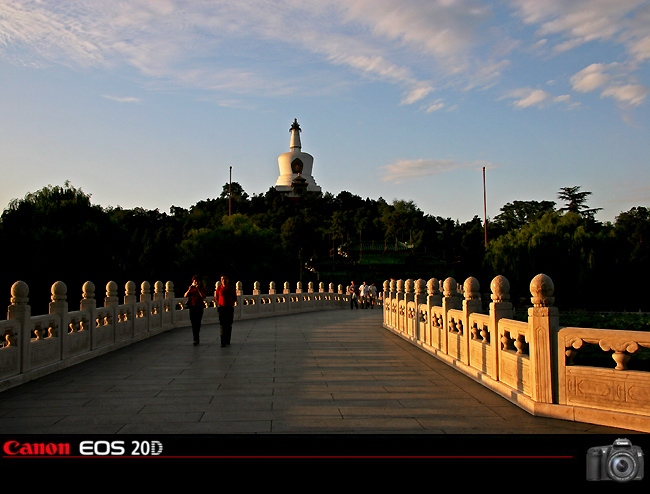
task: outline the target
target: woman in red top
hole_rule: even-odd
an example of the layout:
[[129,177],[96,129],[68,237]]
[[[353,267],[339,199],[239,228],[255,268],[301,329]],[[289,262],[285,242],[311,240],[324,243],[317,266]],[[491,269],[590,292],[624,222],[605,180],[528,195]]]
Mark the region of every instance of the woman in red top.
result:
[[229,282],[229,277],[224,274],[221,277],[221,283],[215,291],[214,298],[217,304],[218,309],[221,333],[221,347],[225,347],[230,345],[234,315],[234,307],[237,300],[237,296],[235,288]]
[[201,285],[200,279],[198,275],[194,275],[192,278],[192,283],[184,295],[187,299],[187,304],[190,311],[190,318],[193,334],[193,343],[195,346],[199,344],[199,336],[202,318],[205,305],[204,301],[205,297],[205,293]]

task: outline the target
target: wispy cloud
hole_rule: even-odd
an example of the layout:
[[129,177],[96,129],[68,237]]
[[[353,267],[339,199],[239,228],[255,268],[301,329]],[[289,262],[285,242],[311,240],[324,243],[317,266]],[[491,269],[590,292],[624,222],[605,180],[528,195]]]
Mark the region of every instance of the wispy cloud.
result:
[[102,95],[103,98],[121,103],[137,103],[141,102],[141,98],[133,97],[124,97],[108,95]]
[[381,180],[396,183],[400,183],[409,180],[449,172],[456,169],[465,168],[474,168],[478,169],[484,166],[493,167],[491,163],[483,161],[465,162],[460,162],[452,160],[428,159],[422,159],[410,160],[402,159],[382,167],[383,175]]
[[[501,20],[514,12],[513,22],[536,27],[535,39],[524,40],[530,46],[560,55],[579,46],[596,41],[623,48],[629,59],[617,65],[605,60],[594,60],[594,65],[608,68],[572,81],[575,91],[583,91],[606,76],[614,78],[624,66],[628,75],[650,59],[650,0],[510,0],[508,13],[498,4],[482,0],[326,0],[271,2],[265,0],[188,2],[181,0],[132,0],[128,2],[98,2],[94,0],[14,0],[0,3],[0,57],[36,66],[50,64],[103,67],[109,70],[134,69],[149,81],[219,92],[222,99],[232,99],[233,95],[272,96],[303,93],[321,94],[329,89],[345,87],[350,83],[383,82],[396,86],[400,105],[417,105],[429,112],[440,109],[437,92],[443,88],[458,92],[489,88],[501,81],[504,71],[513,69],[512,53],[525,42],[516,38]],[[515,107],[537,106],[560,100],[537,90],[515,101]],[[620,101],[633,92],[629,89],[610,89],[606,95]],[[301,61],[319,69],[319,78],[309,78],[301,68]],[[610,85],[621,88],[638,82],[618,80]],[[522,35],[518,25],[512,32]],[[638,95],[628,101],[640,101]]]
[[616,86],[611,86],[607,88],[601,93],[601,97],[610,97],[614,99],[619,103],[625,106],[638,106],[642,104],[650,93],[650,89],[648,87],[641,85],[636,85],[628,84],[630,85]]
[[[608,65],[600,64],[592,64],[572,76],[570,80],[574,90],[582,92],[589,92],[602,88],[601,98],[612,98],[622,107],[634,107],[642,104],[650,92],[650,88],[634,82],[636,78],[628,76],[625,67],[621,68],[621,64],[617,63],[613,63]],[[617,71],[616,75],[610,75],[607,71]]]
[[558,104],[563,103],[571,106],[575,106],[569,95],[565,95],[555,96],[545,90],[532,88],[519,88],[508,93],[500,99],[513,99],[512,105],[516,108],[521,109],[531,107],[543,108],[551,104]]

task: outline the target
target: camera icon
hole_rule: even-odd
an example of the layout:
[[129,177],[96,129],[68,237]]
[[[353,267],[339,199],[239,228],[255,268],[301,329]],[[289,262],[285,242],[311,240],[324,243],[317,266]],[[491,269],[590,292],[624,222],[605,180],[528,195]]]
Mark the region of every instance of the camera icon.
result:
[[633,480],[642,480],[644,475],[644,461],[642,449],[638,446],[633,446],[630,440],[621,438],[615,440],[611,446],[592,447],[587,452],[586,475],[586,480],[591,481],[612,480],[618,482],[627,482]]

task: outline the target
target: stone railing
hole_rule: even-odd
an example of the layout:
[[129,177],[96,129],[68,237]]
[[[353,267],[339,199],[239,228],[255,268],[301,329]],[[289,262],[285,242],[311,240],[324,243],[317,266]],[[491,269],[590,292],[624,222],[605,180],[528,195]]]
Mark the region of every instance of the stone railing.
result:
[[[173,282],[155,282],[153,295],[149,281],[142,282],[139,298],[136,293],[136,285],[133,281],[126,282],[123,303],[119,301],[117,284],[111,281],[107,284],[103,307],[97,307],[94,283],[86,282],[83,286],[79,311],[69,311],[67,288],[63,281],[52,284],[49,314],[32,316],[28,298],[29,288],[24,282],[18,281],[11,287],[11,300],[6,321],[0,321],[0,391],[172,329],[190,325],[189,312],[186,307],[187,299],[175,296]],[[259,283],[255,283],[252,295],[244,295],[241,282],[237,282],[236,288],[238,296],[233,319],[240,320],[314,311],[345,308],[349,306],[349,298],[340,284],[335,292],[333,283],[326,289],[322,282],[316,291],[312,282],[304,292],[301,283],[292,292],[287,281],[281,293],[276,293],[275,283],[271,283],[267,294],[262,294]],[[203,318],[203,324],[218,323],[218,314],[212,296],[206,298],[206,307]]]
[[[628,365],[641,347],[650,348],[650,332],[560,327],[558,309],[553,306],[553,282],[548,276],[540,274],[530,282],[533,307],[528,308],[528,322],[514,321],[512,305],[509,301],[509,282],[504,276],[496,276],[491,283],[491,301],[488,314],[483,314],[478,281],[470,276],[461,287],[453,278],[447,278],[441,286],[438,279],[385,281],[384,286],[384,327],[457,369],[534,415],[584,422],[650,432],[650,371],[629,370]],[[575,359],[587,346],[612,355],[610,367],[600,367],[588,360],[579,365],[574,364]]]

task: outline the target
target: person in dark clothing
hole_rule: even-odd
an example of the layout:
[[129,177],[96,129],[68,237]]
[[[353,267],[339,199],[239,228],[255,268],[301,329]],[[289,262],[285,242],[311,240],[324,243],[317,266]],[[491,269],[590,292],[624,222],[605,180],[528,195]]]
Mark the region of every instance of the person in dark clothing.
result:
[[348,288],[348,294],[350,297],[350,305],[351,311],[355,306],[358,310],[359,309],[358,300],[358,289],[355,285],[353,280],[351,283],[349,287]]
[[193,335],[193,343],[195,346],[199,344],[200,340],[200,333],[201,323],[205,306],[204,300],[205,298],[205,292],[202,287],[199,276],[195,275],[192,279],[192,283],[184,295],[187,299],[187,304],[189,308]]
[[234,315],[234,307],[237,300],[237,296],[235,288],[230,284],[228,276],[224,275],[221,276],[221,283],[215,291],[214,299],[217,304],[221,331],[221,347],[229,346],[231,341],[232,327]]

